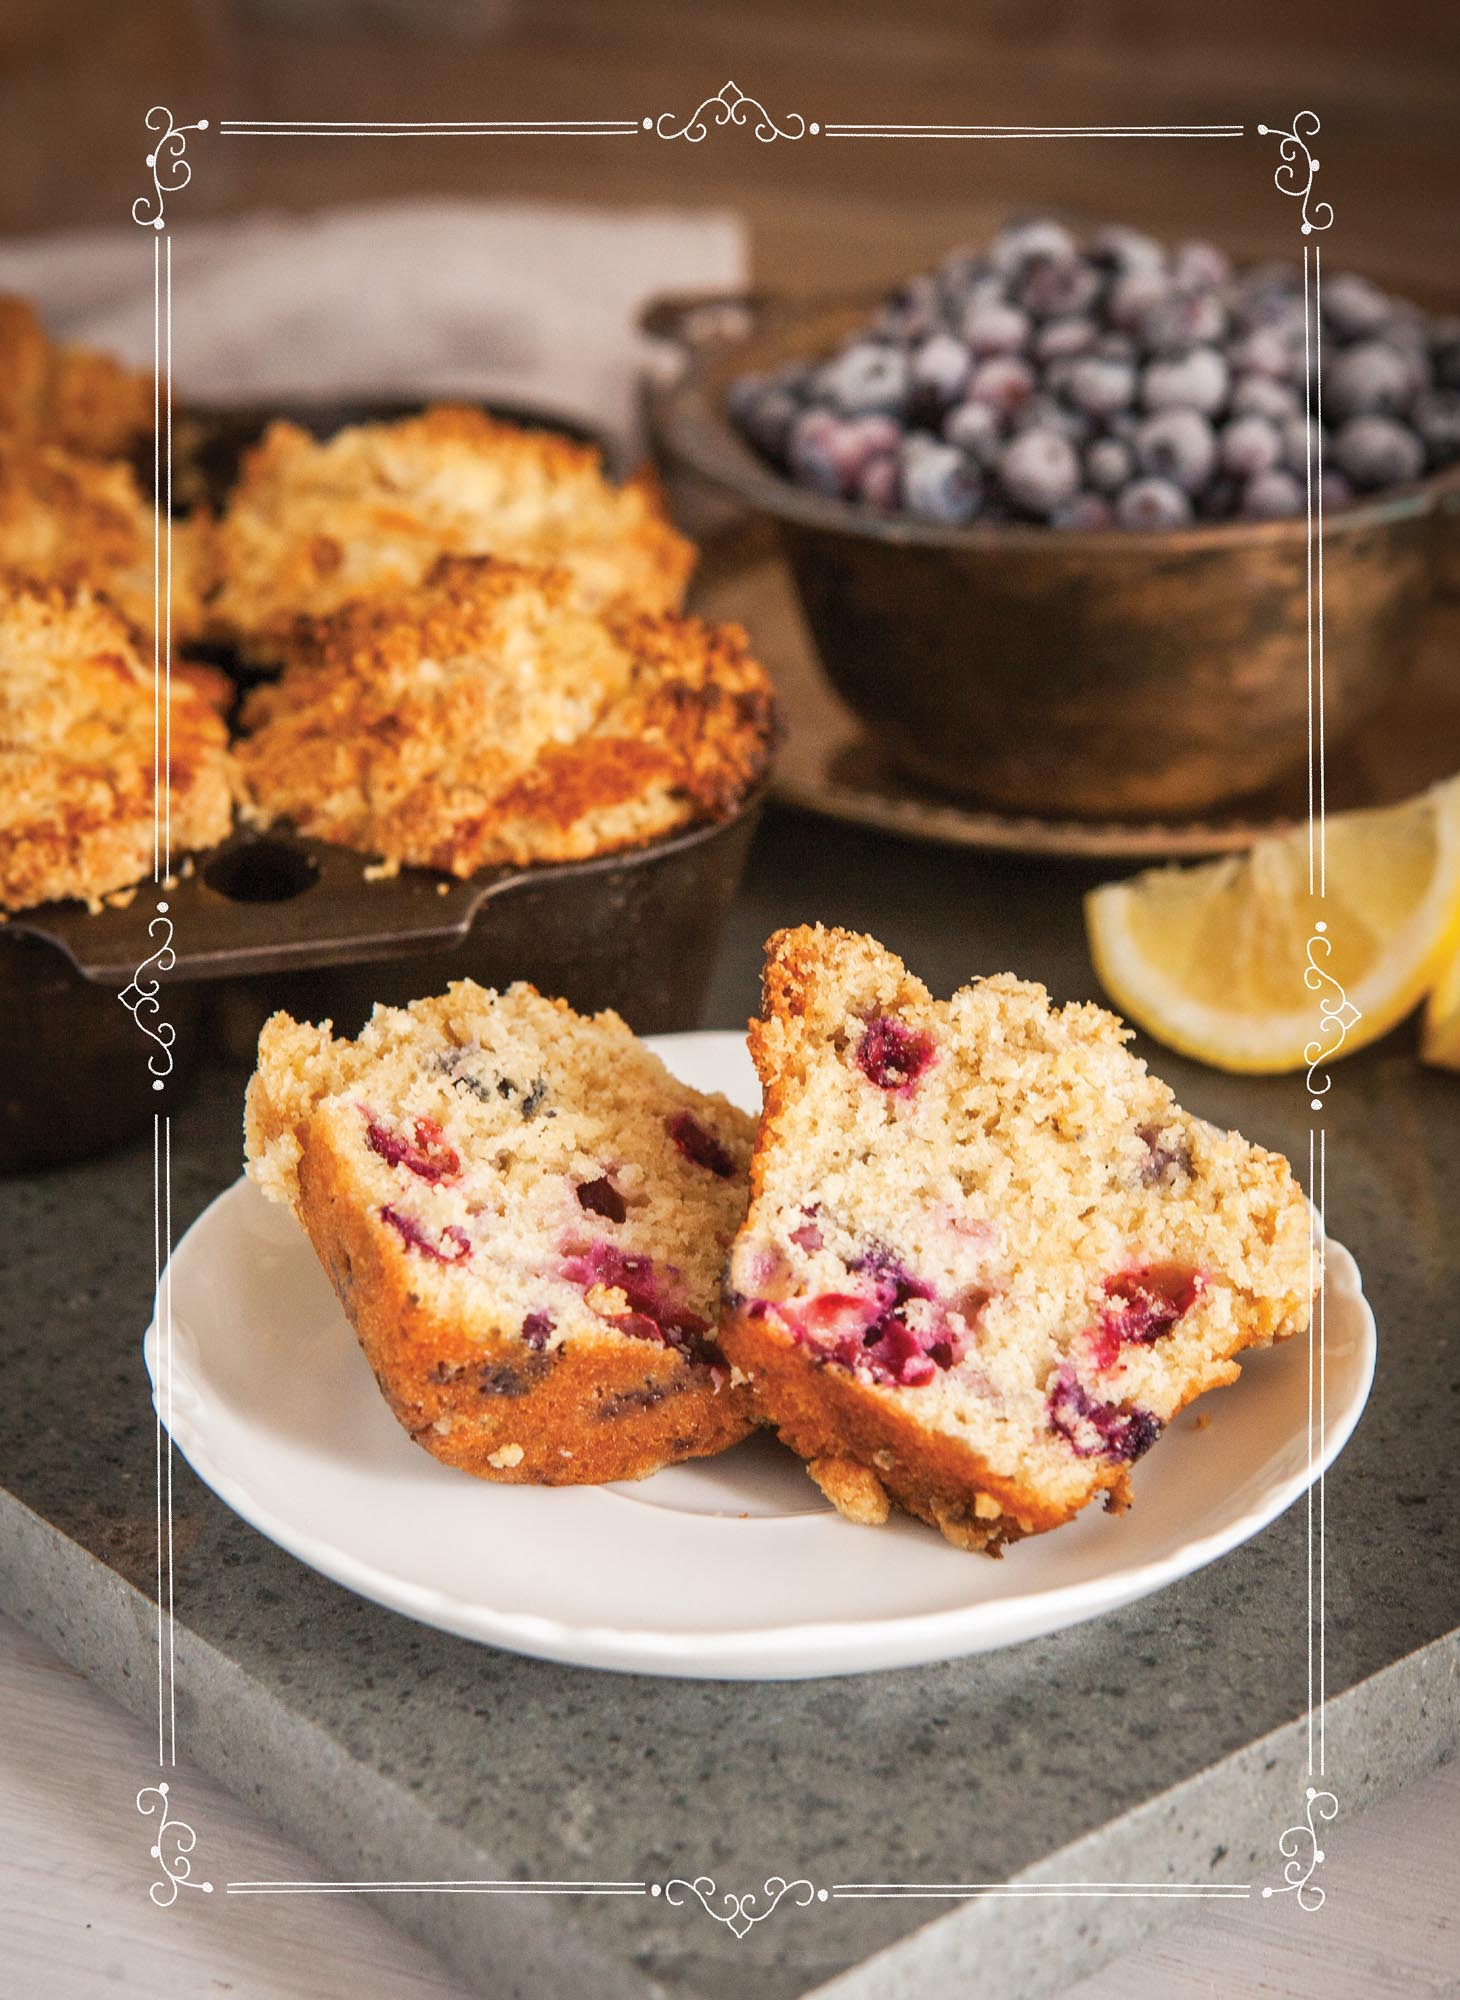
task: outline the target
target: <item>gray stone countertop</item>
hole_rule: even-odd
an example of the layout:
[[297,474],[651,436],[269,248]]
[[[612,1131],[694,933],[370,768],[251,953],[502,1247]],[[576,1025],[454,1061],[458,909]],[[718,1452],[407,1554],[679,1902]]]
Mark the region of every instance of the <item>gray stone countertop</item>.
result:
[[[801,1684],[696,1683],[600,1674],[500,1654],[394,1617],[307,1570],[234,1517],[178,1460],[173,1477],[178,1742],[317,1853],[323,1873],[360,1878],[574,1877],[652,1881],[702,1874],[739,1893],[774,1875],[840,1880],[1003,1882],[1060,1854],[1058,1878],[1280,1881],[1279,1833],[1304,1815],[1308,1557],[1301,1506],[1217,1564],[1126,1610],[1013,1649],[943,1666]],[[1456,1212],[1460,1079],[1420,1069],[1405,1029],[1339,1068],[1328,1103],[1329,1230],[1355,1252],[1379,1321],[1380,1363],[1369,1410],[1327,1483],[1328,1784],[1351,1811],[1451,1752],[1456,1732],[1460,1567],[1454,1559],[1460,1460],[1460,1237]],[[110,1159],[6,1184],[6,1392],[0,1408],[0,1602],[142,1714],[156,1704],[154,1422],[140,1351],[152,1282],[150,1140]],[[1035,1996],[1076,1978],[1158,1918],[1143,1902],[834,1903],[781,1909],[739,1943],[722,1924],[658,1901],[415,1896],[388,1909],[493,1994],[789,1998],[828,1982],[837,1993]],[[776,925],[815,917],[873,931],[941,993],[973,973],[1006,968],[1045,981],[1056,999],[1097,996],[1078,905],[1098,871],[915,847],[778,812],[767,817],[723,945],[706,1024],[739,1026],[756,1003],[761,940]],[[238,1173],[242,1071],[217,1066],[202,1075],[173,1120],[174,1235]],[[1309,1113],[1299,1079],[1232,1079],[1143,1046],[1189,1108],[1306,1162]]]

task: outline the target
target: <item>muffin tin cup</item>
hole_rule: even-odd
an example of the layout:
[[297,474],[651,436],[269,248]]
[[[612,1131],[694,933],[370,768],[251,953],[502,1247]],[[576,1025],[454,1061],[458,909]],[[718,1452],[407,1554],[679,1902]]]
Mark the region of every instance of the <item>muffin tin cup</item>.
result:
[[236,835],[166,889],[140,888],[127,908],[88,913],[80,904],[55,904],[19,914],[0,933],[0,996],[10,1028],[0,1060],[0,1171],[12,1172],[83,1158],[123,1143],[174,1099],[200,1046],[251,1064],[261,1023],[279,1007],[355,1035],[377,1002],[398,1005],[467,977],[492,987],[523,979],[587,1013],[611,1006],[642,1034],[697,1026],[721,929],[741,876],[764,796],[758,788],[730,819],[677,833],[636,849],[575,862],[485,870],[463,882],[417,868],[370,880],[370,857],[303,838],[286,828]]

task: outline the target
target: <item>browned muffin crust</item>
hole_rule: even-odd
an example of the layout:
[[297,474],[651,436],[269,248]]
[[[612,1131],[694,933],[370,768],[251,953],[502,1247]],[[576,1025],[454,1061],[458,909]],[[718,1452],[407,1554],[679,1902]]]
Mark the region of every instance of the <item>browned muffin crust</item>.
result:
[[740,630],[676,616],[601,616],[582,608],[569,575],[489,559],[440,558],[421,585],[388,601],[368,599],[295,627],[283,679],[256,691],[246,706],[237,760],[255,810],[333,843],[465,876],[488,864],[570,860],[638,845],[676,829],[729,816],[765,772],[774,735],[772,690]]
[[646,474],[617,487],[606,477],[597,451],[548,433],[524,431],[471,408],[445,405],[406,420],[347,428],[321,443],[290,423],[274,423],[246,458],[219,531],[221,581],[212,608],[215,630],[254,658],[275,659],[297,617],[324,617],[351,600],[392,595],[415,586],[441,554],[489,555],[567,570],[579,600],[590,609],[619,606],[661,613],[679,607],[694,563],[694,548],[669,525],[655,481]]
[[0,294],[0,435],[27,443],[56,445],[78,455],[97,458],[122,457],[134,450],[153,428],[154,386],[151,373],[129,369],[105,352],[52,342],[28,299]]
[[[79,898],[91,904],[140,880],[154,865],[155,713],[152,664],[141,659],[132,630],[113,607],[85,591],[0,576],[0,907],[17,911],[56,899]],[[170,737],[171,844],[179,851],[214,844],[231,829],[232,803],[226,728],[214,706],[188,673],[177,671],[163,722],[164,755]]]
[[[31,444],[0,437],[0,568],[66,587],[84,586],[108,597],[150,642],[160,595],[166,588],[166,544],[157,560],[155,512],[127,464],[82,458],[50,445]],[[173,523],[171,539],[171,598],[173,639],[180,642],[196,635],[200,620],[200,592],[208,560],[209,523],[199,518]]]

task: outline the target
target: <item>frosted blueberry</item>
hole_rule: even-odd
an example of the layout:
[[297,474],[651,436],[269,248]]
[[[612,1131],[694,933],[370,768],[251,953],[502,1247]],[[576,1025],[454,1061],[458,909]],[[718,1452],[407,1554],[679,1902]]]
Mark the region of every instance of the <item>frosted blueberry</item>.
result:
[[1342,351],[1325,372],[1324,403],[1339,418],[1367,415],[1394,415],[1410,400],[1416,386],[1413,366],[1408,357],[1386,342],[1371,338]]
[[1005,450],[997,463],[1000,482],[1007,497],[1019,507],[1036,515],[1047,515],[1073,497],[1079,486],[1080,470],[1078,455],[1069,440],[1055,429],[1046,426],[1022,431]]
[[1326,470],[1322,473],[1320,481],[1320,493],[1322,506],[1325,511],[1338,511],[1351,505],[1355,497],[1352,483],[1339,472]]
[[969,399],[956,405],[945,417],[942,429],[945,441],[969,454],[979,465],[988,466],[993,464],[1002,448],[1003,428],[999,412],[989,403]]
[[1190,241],[1177,247],[1171,256],[1170,269],[1173,280],[1179,287],[1193,291],[1203,291],[1227,285],[1232,277],[1232,265],[1226,254],[1214,245],[1201,241]]
[[1149,411],[1172,408],[1190,408],[1211,416],[1220,410],[1227,398],[1229,378],[1227,364],[1221,353],[1209,346],[1198,346],[1183,354],[1153,360],[1144,371],[1141,383],[1142,402]]
[[1345,339],[1356,339],[1377,331],[1389,315],[1389,302],[1383,292],[1368,280],[1355,274],[1340,274],[1326,281],[1322,295],[1322,316],[1336,334]]
[[994,408],[1007,412],[1017,409],[1035,392],[1035,377],[1033,372],[1023,361],[1011,356],[995,356],[978,364],[969,381],[967,393],[972,399],[990,404]]
[[1176,528],[1190,521],[1192,513],[1191,501],[1185,492],[1168,480],[1148,477],[1139,479],[1122,489],[1115,501],[1115,515],[1118,525],[1125,529],[1150,531]]
[[1031,261],[1071,262],[1077,255],[1074,239],[1062,225],[1047,219],[1032,219],[1008,226],[999,232],[990,248],[988,260],[993,270],[1006,279],[1018,275]]
[[1283,437],[1277,426],[1268,418],[1254,414],[1237,416],[1227,423],[1220,432],[1219,449],[1221,463],[1228,472],[1246,478],[1270,469],[1279,464],[1283,456]]
[[1019,353],[1030,336],[1031,325],[1028,316],[1017,307],[1002,301],[990,301],[971,304],[962,320],[963,335],[969,347],[976,356]]
[[1112,436],[1092,442],[1085,455],[1085,481],[1098,494],[1108,496],[1114,494],[1131,479],[1134,467],[1133,454],[1127,444]]
[[1104,416],[1127,407],[1133,402],[1136,386],[1136,370],[1129,361],[1106,356],[1087,356],[1070,363],[1063,379],[1064,392],[1075,407],[1092,416]]
[[913,351],[910,370],[912,387],[943,407],[955,403],[963,390],[971,370],[971,358],[966,344],[948,332],[931,334]]
[[1081,315],[1071,315],[1047,321],[1038,331],[1033,340],[1033,351],[1037,359],[1044,362],[1058,362],[1083,354],[1093,346],[1098,334],[1095,319]]
[[1234,415],[1259,415],[1279,424],[1301,412],[1302,402],[1299,392],[1289,383],[1278,381],[1267,375],[1253,373],[1241,375],[1231,394],[1231,409]]
[[902,496],[901,461],[896,451],[871,454],[864,462],[855,482],[855,496],[861,503],[886,513],[897,512]]
[[1300,415],[1287,419],[1280,427],[1282,450],[1281,465],[1300,480],[1306,478],[1310,461],[1316,471],[1328,454],[1329,444],[1323,429],[1315,418]]
[[1114,512],[1109,500],[1096,493],[1080,492],[1050,515],[1050,525],[1059,529],[1090,532],[1111,528],[1114,524]]
[[834,414],[820,407],[803,411],[791,428],[787,448],[789,467],[797,483],[828,496],[839,497],[843,489],[843,467],[837,434],[841,427]]
[[1227,312],[1221,301],[1211,293],[1170,293],[1156,301],[1142,317],[1139,327],[1140,335],[1152,350],[1162,352],[1221,342],[1227,330]]
[[746,384],[736,384],[736,390],[743,392],[731,404],[731,410],[744,434],[765,455],[779,461],[784,458],[791,431],[801,409],[799,399],[787,390],[758,381],[751,393],[744,393]]
[[817,387],[844,415],[857,415],[874,411],[895,412],[905,408],[910,386],[910,371],[906,356],[895,348],[880,343],[856,342],[849,346],[819,374]]
[[1107,301],[1107,316],[1115,327],[1134,334],[1141,329],[1149,315],[1170,296],[1171,286],[1163,273],[1154,269],[1139,269],[1117,278],[1110,290]]
[[1412,422],[1423,443],[1431,466],[1444,466],[1460,455],[1460,390],[1437,388],[1425,391],[1416,400],[1411,413]]
[[1306,504],[1304,489],[1292,474],[1280,468],[1274,468],[1255,475],[1245,482],[1241,495],[1241,512],[1254,519],[1274,519],[1295,516],[1303,512]]
[[1166,266],[1166,251],[1154,239],[1130,227],[1111,225],[1098,230],[1088,239],[1087,256],[1100,268],[1123,274],[1139,272],[1162,273]]
[[1217,440],[1209,422],[1197,410],[1179,408],[1163,411],[1149,418],[1140,428],[1135,441],[1137,460],[1143,472],[1172,482],[1188,494],[1197,492],[1212,475],[1217,463]]
[[1352,418],[1337,434],[1333,449],[1338,468],[1361,490],[1403,483],[1419,477],[1424,465],[1424,448],[1417,434],[1388,416],[1366,415]]
[[979,508],[980,490],[977,474],[964,454],[952,447],[924,437],[905,442],[901,463],[902,501],[910,513],[926,521],[959,526],[973,519]]
[[1292,372],[1295,364],[1301,374],[1301,348],[1296,355],[1288,339],[1277,329],[1266,327],[1256,330],[1234,343],[1228,350],[1228,358],[1233,368],[1242,376],[1250,373],[1282,381]]
[[1034,428],[1048,428],[1056,431],[1077,446],[1084,444],[1090,432],[1090,423],[1079,411],[1069,408],[1052,395],[1036,394],[1012,415],[1012,426],[1016,432]]
[[1093,305],[1101,290],[1101,276],[1084,261],[1041,257],[1028,264],[1014,287],[1014,295],[1024,310],[1039,320],[1085,312]]

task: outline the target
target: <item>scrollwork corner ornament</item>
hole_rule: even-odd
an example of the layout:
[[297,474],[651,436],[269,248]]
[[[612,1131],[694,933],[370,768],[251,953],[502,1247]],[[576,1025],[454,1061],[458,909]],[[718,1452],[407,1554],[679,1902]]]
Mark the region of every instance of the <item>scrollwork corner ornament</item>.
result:
[[741,91],[733,81],[728,81],[716,95],[704,99],[688,119],[678,121],[674,113],[663,113],[656,119],[645,118],[642,125],[664,139],[684,139],[691,144],[700,144],[708,135],[707,114],[712,114],[715,126],[744,125],[754,117],[754,136],[762,143],[771,143],[777,139],[798,140],[808,133],[815,135],[821,130],[817,122],[809,123],[798,113],[787,114],[785,124],[777,123],[759,101]]
[[1306,1082],[1314,1108],[1318,1109],[1332,1082],[1324,1065],[1337,1057],[1349,1032],[1362,1018],[1362,1012],[1350,1001],[1342,984],[1318,960],[1331,957],[1332,945],[1325,922],[1319,920],[1307,945],[1307,962],[1303,977],[1306,989],[1319,995],[1319,1032],[1317,1037],[1305,1045],[1303,1056],[1307,1069]]
[[[143,977],[154,966],[159,974],[169,972],[176,962],[172,947],[173,927],[164,902],[148,925],[149,938],[162,937],[155,950],[141,962],[128,985],[118,993],[118,998],[133,1016],[138,1026],[158,1047],[149,1058],[148,1067],[154,1079],[153,1088],[159,1092],[174,1066],[173,1047],[176,1037],[175,1025],[161,1016],[160,979]],[[145,1019],[144,1014],[157,1017],[155,1022]]]
[[1265,1886],[1262,1891],[1263,1899],[1293,1893],[1298,1906],[1306,1912],[1315,1912],[1323,1906],[1325,1895],[1323,1888],[1313,1883],[1312,1876],[1326,1858],[1314,1823],[1315,1815],[1321,1822],[1332,1822],[1338,1814],[1338,1803],[1334,1793],[1309,1786],[1306,1791],[1305,1822],[1285,1830],[1279,1841],[1280,1852],[1286,1857],[1283,1885]]
[[155,1840],[150,1850],[151,1858],[161,1866],[162,1878],[149,1887],[149,1897],[159,1909],[171,1907],[177,1900],[180,1890],[190,1889],[211,1895],[213,1888],[212,1882],[193,1878],[191,1858],[196,1845],[196,1834],[191,1826],[171,1815],[169,1787],[165,1780],[154,1785],[143,1787],[136,1796],[137,1809],[146,1816],[160,1818]]
[[[680,1907],[687,1896],[693,1896],[708,1915],[727,1928],[739,1940],[743,1940],[753,1927],[769,1916],[788,1896],[796,1907],[805,1908],[815,1901],[827,1901],[827,1891],[804,1879],[790,1881],[774,1876],[767,1879],[760,1890],[737,1895],[731,1892],[718,1892],[714,1878],[701,1876],[689,1881],[677,1878],[664,1885],[654,1884],[651,1895],[662,1896],[671,1907]],[[763,1894],[768,1900],[764,1909],[754,1908]]]
[[186,157],[187,133],[208,131],[209,121],[205,118],[190,124],[177,125],[168,107],[154,104],[146,114],[145,123],[149,131],[160,135],[144,161],[154,180],[152,194],[138,196],[132,205],[132,218],[138,225],[160,231],[165,227],[165,198],[187,186],[191,178],[191,166]]
[[1306,236],[1330,228],[1335,217],[1328,201],[1319,201],[1310,206],[1311,190],[1321,162],[1312,153],[1310,141],[1316,138],[1322,127],[1316,113],[1304,110],[1295,115],[1291,131],[1259,124],[1256,129],[1259,136],[1279,138],[1282,163],[1274,173],[1274,182],[1280,192],[1301,202],[1301,233]]

